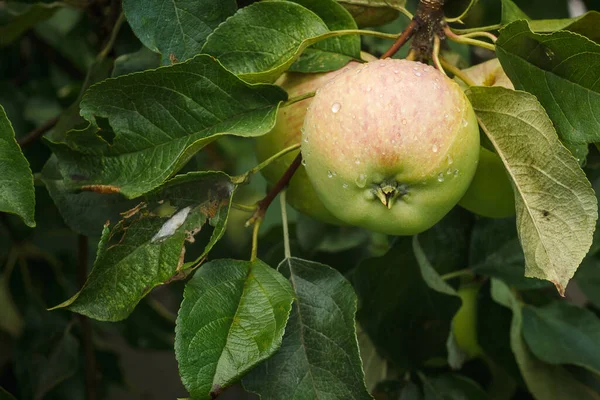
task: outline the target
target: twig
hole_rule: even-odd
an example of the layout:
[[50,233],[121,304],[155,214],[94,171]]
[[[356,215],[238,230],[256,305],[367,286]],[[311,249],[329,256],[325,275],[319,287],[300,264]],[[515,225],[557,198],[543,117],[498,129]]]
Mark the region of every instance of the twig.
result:
[[254,225],[258,221],[262,220],[268,208],[274,199],[289,183],[294,174],[301,164],[302,159],[302,155],[300,152],[277,183],[269,192],[266,197],[257,203],[258,207],[251,218],[246,222],[246,226]]
[[412,36],[419,26],[419,23],[414,19],[412,19],[408,26],[404,30],[394,43],[381,57],[381,59],[389,58],[395,54]]
[[256,166],[249,170],[245,175],[248,176],[252,175],[258,172],[276,160],[287,154],[300,148],[300,144],[298,143],[286,148],[275,154]]
[[467,276],[473,276],[474,272],[470,269],[466,268],[466,269],[459,270],[448,273],[441,276],[442,280],[448,280],[460,277]]
[[284,241],[284,254],[286,259],[291,257],[289,233],[286,204],[286,190],[283,190],[280,195],[280,201],[282,220],[283,231]]
[[257,257],[258,245],[258,236],[260,227],[262,220],[263,219],[259,219],[254,222],[254,223],[252,239],[252,243],[251,256],[250,261],[252,262],[256,261]]
[[18,140],[18,144],[23,148],[29,146],[50,130],[55,126],[59,119],[59,115],[45,122],[40,126],[34,129],[27,134],[23,137]]
[[478,46],[495,52],[495,45],[493,44],[470,38],[463,35],[457,35],[446,25],[444,28],[444,32],[450,40],[460,43],[464,44]]
[[286,107],[296,103],[315,96],[316,92],[317,91],[311,91],[298,96],[292,97],[282,104],[280,108]]
[[[95,354],[93,346],[92,333],[93,335],[91,324],[89,320],[86,316],[80,314],[78,315],[82,330],[83,342],[85,361],[86,395],[86,400],[96,400],[97,396],[96,385],[96,365]],[[83,287],[87,280],[88,241],[87,237],[83,235],[78,235],[78,282],[80,287]]]
[[445,75],[447,75],[439,59],[440,47],[441,42],[439,36],[435,35],[434,40],[434,45],[432,55],[432,59],[434,64],[437,69]]
[[472,80],[462,71],[458,68],[451,64],[442,57],[439,58],[440,62],[443,67],[449,71],[455,76],[462,80],[463,82],[469,86],[476,86],[476,83]]

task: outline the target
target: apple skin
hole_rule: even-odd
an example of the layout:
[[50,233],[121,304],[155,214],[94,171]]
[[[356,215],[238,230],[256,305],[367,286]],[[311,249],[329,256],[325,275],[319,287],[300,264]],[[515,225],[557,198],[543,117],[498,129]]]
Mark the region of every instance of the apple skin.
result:
[[[301,141],[302,134],[301,132],[307,108],[313,98],[309,98],[288,106],[280,108],[274,128],[270,132],[256,140],[255,152],[258,161],[262,162],[277,153]],[[289,183],[286,197],[289,204],[298,211],[326,223],[341,225],[346,225],[333,216],[325,207],[316,194],[306,174],[305,168],[302,164]],[[319,88],[346,69],[352,69],[363,64],[357,62],[351,62],[345,67],[339,70],[329,72],[309,74],[304,73],[288,72],[282,75],[275,83],[287,91],[290,98],[318,90]],[[260,171],[266,179],[272,186],[279,180],[293,161],[300,150],[286,154]],[[376,58],[364,52],[362,58],[368,61],[376,60]]]
[[325,207],[336,217],[345,223],[392,235],[413,235],[428,229],[444,217],[458,202],[466,192],[477,168],[480,146],[478,125],[471,105],[457,84],[432,67],[413,61],[386,59],[369,63],[358,68],[342,72],[320,89],[309,106],[304,123],[302,151],[308,176]]
[[513,187],[503,163],[499,156],[493,152],[481,146],[479,164],[477,170],[470,186],[464,196],[459,202],[460,206],[476,214],[490,218],[505,218],[515,215],[515,207]]

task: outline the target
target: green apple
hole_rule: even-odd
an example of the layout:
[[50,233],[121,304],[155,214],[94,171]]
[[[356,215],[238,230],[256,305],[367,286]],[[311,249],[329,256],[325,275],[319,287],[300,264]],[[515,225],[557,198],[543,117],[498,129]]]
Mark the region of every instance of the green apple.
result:
[[[260,163],[275,154],[301,141],[301,131],[308,106],[313,98],[308,98],[279,110],[274,128],[267,134],[257,139],[255,149],[257,158]],[[333,216],[325,207],[316,194],[306,174],[304,166],[301,166],[291,180],[287,190],[287,202],[297,210],[307,215],[324,222],[342,225],[344,224]],[[362,64],[358,62],[352,62],[340,70],[330,72],[310,74],[290,72],[283,74],[276,84],[286,90],[290,98],[316,91],[338,74],[346,69],[350,70]],[[269,183],[273,185],[279,180],[300,151],[296,151],[279,158],[261,171]],[[366,61],[377,59],[370,55],[363,52],[362,57]]]
[[464,196],[459,202],[460,206],[476,214],[491,218],[503,218],[511,216],[515,214],[515,205],[513,188],[509,177],[502,161],[497,154],[481,146],[479,164],[472,182]]
[[378,232],[396,235],[413,235],[430,228],[446,215],[465,194],[477,168],[480,146],[478,125],[471,105],[458,85],[431,66],[407,60],[385,59],[343,71],[319,90],[309,106],[304,122],[302,148],[306,171],[316,193],[330,213],[347,224],[359,226]]

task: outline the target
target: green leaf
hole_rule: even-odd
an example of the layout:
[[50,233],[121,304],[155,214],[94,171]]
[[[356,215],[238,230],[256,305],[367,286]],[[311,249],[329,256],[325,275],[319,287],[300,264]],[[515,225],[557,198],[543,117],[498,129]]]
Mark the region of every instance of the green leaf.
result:
[[600,260],[595,256],[588,256],[583,262],[581,266],[578,270],[575,276],[578,286],[586,297],[596,308],[600,309]]
[[523,307],[523,335],[531,351],[540,359],[551,364],[575,364],[600,374],[600,321],[596,315],[590,311],[561,301],[556,301],[544,307],[540,308],[529,306]]
[[2,189],[0,192],[0,212],[6,212],[18,215],[29,227],[35,227],[34,215],[35,209],[35,197],[32,173],[28,163],[15,139],[15,134],[11,124],[2,106],[0,104],[0,176],[0,180]]
[[[126,318],[141,299],[155,287],[186,276],[186,270],[200,262],[224,233],[231,198],[235,188],[228,176],[220,172],[197,172],[178,176],[169,181],[158,191],[152,194],[146,202],[141,203],[124,215],[124,219],[110,229],[106,225],[102,234],[94,267],[83,288],[68,300],[53,308],[65,308],[102,321],[116,321]],[[208,228],[207,223],[215,228],[201,255],[194,261],[184,265],[186,244],[195,242],[194,236],[202,229]]]
[[145,46],[161,55],[163,65],[169,65],[171,54],[179,61],[184,61],[200,53],[206,39],[219,24],[235,13],[237,6],[235,0],[143,0],[124,0],[123,9],[131,28]]
[[[383,257],[367,259],[360,263],[353,276],[353,281],[361,303],[357,316],[362,327],[373,341],[379,350],[381,355],[392,361],[397,368],[417,368],[424,362],[435,357],[446,358],[446,341],[450,332],[451,321],[460,306],[461,301],[441,279],[435,270],[425,261],[417,241],[413,246],[410,238],[399,238],[394,247]],[[413,248],[419,253],[416,257]]]
[[42,170],[41,178],[44,184],[65,222],[73,231],[86,236],[98,236],[102,231],[103,225],[108,221],[118,222],[121,218],[120,214],[134,207],[139,201],[129,200],[119,194],[103,194],[91,192],[77,192],[67,189],[63,177],[59,172],[56,157],[52,156]]
[[374,344],[363,329],[357,325],[357,336],[362,364],[365,377],[365,383],[367,388],[370,393],[374,392],[378,383],[383,381],[386,379],[388,371],[388,365],[386,360],[378,354]]
[[[221,135],[258,136],[268,132],[274,125],[279,103],[287,98],[286,92],[273,85],[251,85],[242,81],[223,68],[216,60],[208,56],[198,56],[191,60],[171,66],[106,80],[89,88],[81,104],[81,115],[89,121],[101,126],[102,130],[93,126],[83,131],[70,131],[66,143],[49,143],[59,160],[59,167],[67,189],[84,189],[103,192],[119,192],[129,198],[137,197],[157,187],[178,170],[200,149]],[[111,145],[107,142],[112,130],[115,136]]]
[[461,400],[465,399],[472,400],[485,400],[489,398],[484,390],[474,381],[464,376],[456,374],[447,374],[435,377],[427,377],[420,375],[423,382],[425,400]]
[[339,3],[351,14],[359,28],[380,26],[388,24],[398,18],[399,12],[398,10],[391,7],[393,2],[398,7],[404,7],[406,2],[403,0],[392,1],[382,0],[338,0]]
[[339,272],[325,265],[295,258],[288,258],[279,265],[278,270],[291,281],[296,300],[286,328],[281,347],[277,353],[259,366],[243,379],[244,386],[249,390],[271,400],[294,398],[301,399],[372,399],[365,387],[357,341],[355,318],[357,300],[351,285]]
[[208,399],[217,397],[222,390],[239,379],[252,368],[275,353],[280,346],[294,295],[289,283],[283,276],[260,260],[252,262],[220,259],[210,262],[202,267],[186,285],[184,297],[177,319],[175,349],[182,381],[194,399]]
[[550,34],[536,34],[531,31],[526,21],[517,21],[504,28],[496,44],[497,55],[506,73],[514,84],[516,89],[528,91],[536,96],[552,120],[562,141],[574,151],[577,158],[582,158],[583,154],[578,154],[582,145],[600,141],[600,121],[597,117],[600,113],[600,46],[581,35],[565,31],[561,31]]
[[511,347],[528,388],[534,397],[539,400],[560,399],[572,399],[589,400],[598,398],[590,390],[570,376],[566,370],[560,366],[548,364],[536,358],[529,348],[522,335],[522,326],[523,320],[522,305],[508,287],[500,281],[492,279],[492,296],[496,302],[511,309],[513,313],[511,328]]
[[[22,316],[13,299],[10,288],[4,273],[0,277],[0,331],[6,332],[16,338],[22,333],[24,324]],[[10,260],[10,255],[7,264],[10,263],[14,266],[15,259]],[[5,267],[4,272],[10,267]]]
[[520,244],[514,219],[484,219],[478,220],[472,232],[471,251],[471,269],[477,274],[500,279],[512,287],[521,290],[547,287],[550,283],[543,280],[525,277],[525,260],[522,248]]
[[512,22],[519,20],[529,20],[530,18],[511,0],[501,0],[501,24],[506,25]]
[[598,213],[597,200],[589,182],[575,159],[559,141],[550,120],[533,95],[500,87],[474,87],[466,92],[476,113],[480,125],[494,146],[505,166],[514,185],[517,226],[526,261],[526,276],[549,280],[554,283],[561,294],[591,246]]
[[528,22],[533,32],[552,32],[562,30],[564,30],[580,34],[597,43],[600,42],[600,32],[597,28],[600,21],[600,13],[596,11],[589,11],[583,15],[575,18],[548,20],[533,20]]
[[321,35],[329,34],[329,29],[323,20],[311,11],[296,3],[285,1],[266,1],[256,3],[241,9],[237,13],[222,24],[211,34],[201,52],[215,56],[229,70],[249,82],[274,82],[283,72],[287,70],[306,48],[321,39]]
[[[323,40],[306,49],[289,69],[291,71],[310,73],[317,72],[325,72],[339,69],[354,59],[360,59],[361,42],[359,35],[348,35],[350,36],[335,37]],[[334,0],[292,0],[317,14],[325,23],[330,31],[349,29],[357,29],[356,23],[348,11]]]
[[53,347],[46,361],[42,364],[37,372],[38,379],[35,391],[35,399],[41,399],[55,387],[72,376],[77,372],[79,365],[79,342],[70,332],[69,327],[60,340]]
[[143,45],[141,49],[135,52],[121,55],[114,60],[114,67],[110,76],[114,77],[156,68],[160,66],[160,59],[159,55],[153,52]]
[[7,23],[0,25],[0,48],[7,46],[19,38],[23,34],[37,24],[51,17],[58,8],[62,6],[60,3],[56,2],[51,4],[38,3],[29,5],[19,4],[15,3],[7,5],[3,5],[6,9],[8,15],[12,15],[12,17]]

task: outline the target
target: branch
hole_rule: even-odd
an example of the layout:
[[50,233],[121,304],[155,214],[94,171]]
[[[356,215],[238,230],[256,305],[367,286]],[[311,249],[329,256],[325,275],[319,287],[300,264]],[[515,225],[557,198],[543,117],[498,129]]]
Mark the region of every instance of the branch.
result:
[[47,121],[37,128],[31,131],[23,137],[18,140],[18,144],[19,144],[21,148],[27,147],[33,143],[42,136],[48,131],[54,127],[59,119],[59,116]]
[[419,24],[416,19],[413,18],[409,24],[398,38],[394,43],[381,57],[381,59],[385,59],[390,57],[394,55],[412,36],[419,28]]
[[266,197],[257,203],[258,207],[250,219],[246,223],[246,227],[254,224],[258,221],[263,219],[268,208],[275,198],[289,183],[291,179],[300,165],[302,160],[302,155],[300,152],[277,183],[269,192]]

